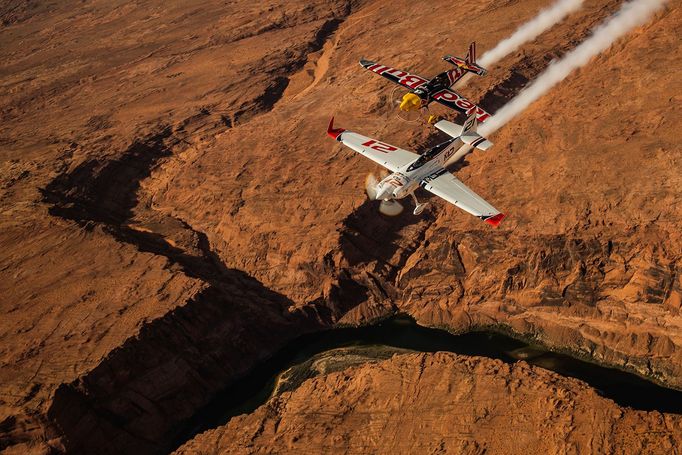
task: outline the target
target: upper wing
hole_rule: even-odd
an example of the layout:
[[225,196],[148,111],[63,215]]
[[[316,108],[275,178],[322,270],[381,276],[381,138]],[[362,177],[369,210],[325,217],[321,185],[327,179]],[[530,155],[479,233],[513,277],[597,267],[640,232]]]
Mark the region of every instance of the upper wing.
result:
[[424,179],[421,184],[425,189],[462,209],[471,214],[480,218],[493,226],[497,227],[505,216],[499,211],[466,186],[452,174],[443,169]]
[[428,82],[429,80],[420,76],[374,62],[362,59],[360,62],[361,66],[382,76],[396,83],[411,89],[415,89]]
[[447,107],[457,110],[466,114],[466,115],[470,115],[475,108],[478,121],[483,122],[491,115],[480,107],[453,91],[448,89],[443,89],[432,95],[432,99]]
[[392,172],[396,172],[400,168],[418,159],[420,155],[362,135],[342,129],[334,129],[332,116],[328,129],[328,135],[354,150],[386,168]]

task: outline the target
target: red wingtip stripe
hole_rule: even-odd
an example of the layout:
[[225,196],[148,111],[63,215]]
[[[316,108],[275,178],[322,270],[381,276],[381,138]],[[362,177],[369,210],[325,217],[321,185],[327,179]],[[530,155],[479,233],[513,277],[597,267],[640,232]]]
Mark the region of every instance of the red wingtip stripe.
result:
[[501,213],[498,214],[492,217],[485,219],[485,222],[493,226],[494,227],[498,227],[501,222],[506,216],[505,214]]
[[327,134],[331,137],[337,141],[339,137],[345,130],[341,128],[335,129],[333,124],[334,122],[334,118],[333,116],[330,120],[328,127]]

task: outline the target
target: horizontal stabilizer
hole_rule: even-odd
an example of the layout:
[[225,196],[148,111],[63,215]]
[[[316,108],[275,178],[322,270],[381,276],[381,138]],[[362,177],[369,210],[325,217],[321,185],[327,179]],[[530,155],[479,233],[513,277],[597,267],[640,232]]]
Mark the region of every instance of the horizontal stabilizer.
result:
[[440,130],[454,138],[456,138],[460,136],[462,132],[463,126],[446,120],[439,120],[434,126]]
[[465,59],[458,57],[447,55],[442,58],[442,59],[448,62],[457,67],[480,76],[483,76],[487,74],[487,70],[479,65],[474,63],[469,63],[465,61]]
[[494,144],[477,133],[468,133],[460,137],[463,142],[476,148],[484,151],[491,147]]
[[472,72],[480,76],[484,76],[487,72],[486,69],[477,64],[476,63],[476,46],[475,42],[472,42],[469,47],[469,51],[464,59],[448,55],[444,56],[442,59],[454,65],[467,71]]
[[466,130],[464,126],[450,122],[446,120],[441,120],[435,124],[435,127],[454,138],[460,138],[465,143],[481,150],[486,150],[494,144],[471,129]]

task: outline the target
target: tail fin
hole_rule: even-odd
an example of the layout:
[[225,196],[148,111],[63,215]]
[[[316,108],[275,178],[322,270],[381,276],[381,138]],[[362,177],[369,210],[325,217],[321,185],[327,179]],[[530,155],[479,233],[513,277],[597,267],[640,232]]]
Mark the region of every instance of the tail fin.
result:
[[476,42],[471,42],[467,54],[465,58],[465,62],[468,64],[475,64],[476,62]]
[[440,130],[453,137],[459,137],[463,143],[470,145],[481,150],[486,150],[494,144],[476,132],[478,124],[478,122],[475,111],[466,120],[463,126],[458,125],[445,120],[438,121],[434,126]]
[[476,43],[472,42],[469,47],[468,51],[465,58],[455,57],[448,55],[443,57],[443,60],[447,61],[452,64],[467,71],[472,72],[480,76],[486,75],[487,70],[476,63]]
[[467,119],[463,125],[460,137],[463,142],[481,150],[486,150],[494,144],[477,133],[478,121],[476,112],[474,111]]
[[474,111],[465,121],[460,135],[463,136],[470,132],[476,134],[477,129],[478,125],[477,112]]

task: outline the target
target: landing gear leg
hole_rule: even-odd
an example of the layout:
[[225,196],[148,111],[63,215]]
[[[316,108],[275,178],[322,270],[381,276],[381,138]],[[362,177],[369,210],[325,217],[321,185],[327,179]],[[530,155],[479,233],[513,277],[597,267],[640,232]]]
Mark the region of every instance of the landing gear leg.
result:
[[428,204],[427,202],[425,203],[420,203],[417,199],[414,193],[410,193],[413,199],[415,204],[415,208],[413,212],[414,215],[420,215]]
[[429,109],[428,104],[422,107],[422,112],[423,116],[426,120],[426,123],[431,126],[438,122],[441,118],[437,115],[431,114]]

